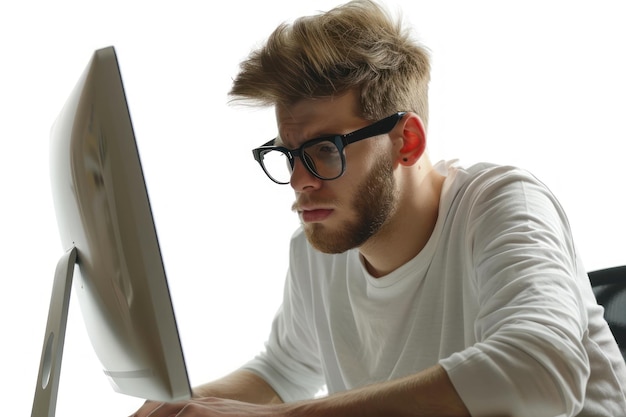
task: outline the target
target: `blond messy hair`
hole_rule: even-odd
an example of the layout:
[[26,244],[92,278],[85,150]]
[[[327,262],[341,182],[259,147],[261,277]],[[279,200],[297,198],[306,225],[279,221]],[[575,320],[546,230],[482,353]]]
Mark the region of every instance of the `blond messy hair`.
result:
[[264,106],[287,106],[303,99],[313,99],[340,95],[354,89],[359,93],[362,117],[368,120],[376,120],[398,111],[412,111],[418,114],[426,125],[428,116],[428,85],[430,78],[430,67],[428,51],[410,38],[409,32],[403,28],[400,20],[394,22],[384,9],[371,0],[354,0],[327,12],[297,19],[291,25],[284,23],[278,26],[262,47],[252,52],[249,57],[240,64],[240,72],[235,78],[229,94],[234,101],[241,100]]

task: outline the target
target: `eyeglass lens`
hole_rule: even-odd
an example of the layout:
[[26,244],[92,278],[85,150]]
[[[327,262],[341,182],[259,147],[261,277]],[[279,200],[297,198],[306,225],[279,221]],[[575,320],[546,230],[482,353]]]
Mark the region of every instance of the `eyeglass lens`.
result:
[[[333,179],[339,176],[342,172],[342,159],[339,150],[334,142],[327,140],[326,140],[305,145],[301,150],[301,158],[310,171],[321,178],[326,179]],[[263,165],[267,173],[275,180],[282,183],[289,183],[293,168],[286,154],[278,150],[271,150],[263,154]]]

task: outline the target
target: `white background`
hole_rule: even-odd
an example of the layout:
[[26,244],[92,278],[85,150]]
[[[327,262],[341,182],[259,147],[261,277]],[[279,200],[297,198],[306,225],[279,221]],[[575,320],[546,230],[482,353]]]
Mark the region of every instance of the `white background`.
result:
[[[0,254],[2,285],[0,291],[0,394],[2,414],[17,416],[30,414],[54,269],[61,252],[48,181],[48,133],[53,121],[95,49],[113,44],[117,49],[191,379],[193,385],[224,375],[260,349],[279,301],[286,265],[287,242],[298,221],[289,209],[292,199],[289,187],[280,188],[267,180],[252,158],[250,149],[276,135],[272,111],[229,106],[226,95],[239,63],[280,22],[335,6],[337,1],[246,1],[226,2],[43,1],[3,2],[0,8]],[[626,263],[624,200],[624,143],[626,139],[626,17],[624,1],[444,1],[388,0],[390,10],[402,9],[406,20],[416,28],[415,34],[432,52],[430,151],[433,160],[460,158],[463,163],[486,161],[519,165],[532,171],[553,190],[565,207],[588,270]],[[57,415],[126,416],[142,402],[112,392],[91,350],[75,298],[71,304]]]

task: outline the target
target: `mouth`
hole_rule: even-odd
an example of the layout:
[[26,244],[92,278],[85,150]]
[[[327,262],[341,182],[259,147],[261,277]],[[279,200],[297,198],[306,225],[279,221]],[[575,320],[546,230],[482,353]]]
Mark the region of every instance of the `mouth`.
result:
[[298,214],[300,218],[303,223],[314,223],[321,222],[327,219],[334,212],[334,208],[330,208],[325,204],[323,205],[318,203],[314,204],[310,202],[295,202],[292,207],[292,210]]
[[316,208],[314,209],[301,209],[297,210],[298,213],[303,223],[316,223],[321,222],[325,220],[332,215],[334,209],[320,208]]

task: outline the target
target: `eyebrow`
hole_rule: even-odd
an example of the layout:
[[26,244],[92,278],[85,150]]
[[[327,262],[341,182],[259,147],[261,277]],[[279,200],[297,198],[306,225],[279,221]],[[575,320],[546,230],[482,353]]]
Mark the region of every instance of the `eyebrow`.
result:
[[289,147],[287,143],[284,142],[279,133],[274,139],[274,146],[281,146],[291,150],[297,149],[305,143],[309,141],[314,140],[321,138],[333,138],[337,136],[341,136],[345,134],[339,133],[320,133],[322,134],[317,134],[303,141],[297,146],[293,147]]
[[287,147],[285,143],[283,142],[281,137],[279,136],[281,135],[277,135],[274,139],[274,146],[280,146]]

